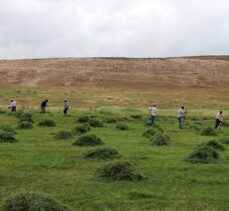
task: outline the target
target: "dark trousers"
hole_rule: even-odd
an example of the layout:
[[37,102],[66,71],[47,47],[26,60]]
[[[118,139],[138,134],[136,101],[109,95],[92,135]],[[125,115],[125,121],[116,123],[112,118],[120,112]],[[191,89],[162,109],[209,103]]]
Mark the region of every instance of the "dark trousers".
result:
[[153,127],[155,123],[155,118],[156,116],[151,115],[151,123]]
[[45,113],[46,112],[45,107],[42,107],[41,105],[41,113]]
[[216,119],[215,128],[216,129],[220,129],[220,126],[222,122],[218,119]]
[[179,129],[182,129],[182,117],[178,117],[178,125]]
[[16,112],[16,107],[14,105],[11,109],[11,112]]
[[64,113],[66,116],[68,109],[68,108],[64,108]]

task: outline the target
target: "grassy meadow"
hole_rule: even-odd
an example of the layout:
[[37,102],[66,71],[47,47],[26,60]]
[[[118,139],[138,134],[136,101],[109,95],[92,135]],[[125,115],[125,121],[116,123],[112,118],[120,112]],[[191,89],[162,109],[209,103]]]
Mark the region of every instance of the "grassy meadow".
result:
[[[86,90],[77,91],[73,97],[74,90],[55,90],[2,86],[0,93],[2,98],[0,114],[0,126],[9,125],[16,130],[15,138],[19,141],[15,143],[0,143],[0,208],[9,196],[22,192],[35,192],[48,194],[73,210],[213,210],[229,210],[229,203],[228,199],[229,191],[229,145],[223,144],[225,151],[219,151],[221,158],[218,163],[206,164],[195,164],[187,162],[186,158],[202,143],[212,140],[218,140],[229,137],[229,119],[225,114],[225,123],[215,136],[202,136],[201,131],[205,128],[214,126],[216,107],[195,104],[197,100],[183,97],[183,103],[195,105],[193,110],[189,108],[183,129],[179,131],[176,117],[177,109],[177,100],[171,107],[159,99],[155,101],[162,105],[156,120],[156,126],[161,128],[170,137],[171,141],[168,146],[154,146],[149,138],[143,137],[143,133],[150,128],[149,121],[148,103],[151,98],[151,94],[145,94],[146,99],[140,102],[144,95],[137,99],[133,92],[121,94],[109,92],[86,92]],[[86,124],[78,122],[78,118],[86,115],[91,119],[96,119],[103,123],[103,127],[90,127],[89,134],[94,134],[101,138],[105,145],[117,150],[121,156],[118,160],[125,160],[129,162],[135,167],[137,172],[144,174],[147,178],[141,181],[115,181],[104,179],[98,176],[97,170],[114,160],[85,159],[84,154],[101,146],[73,146],[72,143],[79,138],[79,134],[65,139],[56,139],[55,135],[62,130],[71,132],[74,127]],[[21,111],[32,113],[33,129],[18,129],[19,120],[16,116],[11,114],[6,105],[11,98],[16,98],[19,109],[17,113]],[[46,114],[39,114],[39,107],[40,101],[47,97],[50,101]],[[64,117],[62,111],[62,101],[66,96],[69,100],[70,106],[69,116]],[[52,120],[56,123],[56,127],[42,127],[37,124],[45,119]],[[120,130],[115,127],[119,122],[128,126],[129,130]],[[223,102],[221,107],[225,108],[228,103],[223,100],[217,103]],[[116,122],[108,123],[108,118],[114,118]],[[226,115],[229,111],[224,109]],[[134,102],[129,104],[132,98]],[[120,104],[116,102],[120,99]]]

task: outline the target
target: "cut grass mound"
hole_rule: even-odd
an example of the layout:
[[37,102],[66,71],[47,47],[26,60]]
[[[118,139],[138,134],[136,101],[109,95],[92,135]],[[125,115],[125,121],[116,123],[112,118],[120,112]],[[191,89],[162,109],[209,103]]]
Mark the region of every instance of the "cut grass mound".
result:
[[120,123],[119,123],[116,125],[116,129],[123,130],[129,130],[129,128],[126,124]]
[[92,127],[103,127],[103,124],[100,120],[96,119],[90,119],[89,121],[89,125]]
[[201,147],[196,149],[187,159],[188,162],[195,163],[204,163],[202,164],[216,163],[220,161],[221,159],[219,154],[216,150],[211,147],[207,146],[203,146]]
[[81,135],[86,133],[90,131],[90,127],[85,125],[81,126],[76,126],[76,127],[72,129],[72,134],[75,135]]
[[106,160],[120,158],[120,156],[117,150],[109,147],[101,147],[103,148],[99,148],[92,151],[89,151],[89,152],[85,154],[84,158],[89,159],[99,159]]
[[213,129],[210,127],[208,127],[206,128],[201,131],[201,135],[204,136],[217,136],[217,132]]
[[15,143],[19,141],[14,137],[14,134],[9,132],[3,131],[1,132],[0,133],[0,143]]
[[55,136],[53,137],[56,139],[68,139],[73,137],[72,134],[68,131],[60,130],[62,131],[57,132]]
[[118,121],[114,118],[112,117],[109,117],[105,118],[104,122],[105,120],[105,123],[116,123]]
[[224,151],[225,149],[220,143],[214,140],[210,141],[209,141],[206,143],[201,144],[200,146],[208,146],[214,148],[215,150],[219,150]]
[[85,135],[78,138],[73,144],[75,146],[94,146],[103,144],[102,140],[98,137],[96,135],[90,134],[89,135]]
[[141,115],[131,115],[131,119],[132,118],[136,120],[142,120],[143,118],[143,116]]
[[1,125],[0,130],[7,132],[9,132],[15,134],[16,134],[16,132],[14,128],[9,125]]
[[31,122],[23,121],[21,123],[20,121],[17,128],[20,129],[29,129],[33,128],[33,126]]
[[42,121],[38,123],[38,126],[47,127],[55,127],[56,125],[56,124],[53,120],[45,119],[46,120],[42,120]]
[[229,136],[228,138],[224,138],[220,139],[220,142],[224,144],[229,144]]
[[78,122],[81,123],[87,123],[89,121],[89,117],[87,116],[82,116],[78,118]]
[[129,162],[125,161],[115,161],[98,170],[97,172],[100,178],[102,178],[119,181],[137,181],[145,179],[145,176],[139,173],[136,173],[135,169]]
[[152,141],[152,145],[161,146],[169,145],[169,144],[171,140],[169,136],[161,133],[157,133],[157,134],[153,136],[150,140]]
[[146,138],[150,138],[154,136],[155,135],[157,134],[155,133],[159,133],[159,130],[156,128],[151,128],[147,130],[143,133],[143,136]]
[[24,121],[28,122],[33,123],[32,115],[33,116],[31,113],[24,112],[22,112],[18,114],[17,118],[18,118],[20,122],[24,122]]
[[69,211],[71,210],[67,207],[56,201],[48,196],[44,194],[36,193],[19,193],[19,194],[12,197],[6,200],[3,206],[3,211]]
[[187,128],[192,129],[198,131],[202,130],[201,129],[200,126],[196,125],[191,125]]

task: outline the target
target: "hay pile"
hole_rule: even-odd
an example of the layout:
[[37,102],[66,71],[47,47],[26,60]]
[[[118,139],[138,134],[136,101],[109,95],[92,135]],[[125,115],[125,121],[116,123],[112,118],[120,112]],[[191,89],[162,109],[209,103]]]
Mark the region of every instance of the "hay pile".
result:
[[103,142],[100,138],[95,135],[91,134],[87,135],[85,135],[78,138],[72,145],[77,146],[94,146],[103,144]]
[[16,132],[14,128],[9,125],[1,125],[0,130],[7,132],[9,132],[15,134],[16,134]]
[[119,122],[116,126],[116,129],[123,130],[128,130],[129,128],[126,124],[120,123]]
[[98,170],[97,172],[100,178],[103,178],[111,180],[122,181],[137,181],[142,180],[146,178],[145,176],[139,173],[137,173],[135,169],[129,162],[125,161],[115,161]]
[[99,159],[106,160],[120,158],[120,156],[117,150],[109,147],[100,147],[102,148],[98,148],[85,154],[84,158],[89,159]]
[[68,139],[73,137],[72,134],[68,131],[60,130],[62,131],[57,132],[55,136],[53,137],[56,139]]
[[216,163],[220,161],[221,159],[220,155],[219,154],[216,150],[211,147],[207,146],[203,146],[198,148],[187,158],[188,163],[189,162],[194,163],[204,163],[202,164]]
[[21,123],[20,121],[17,128],[20,129],[29,129],[33,128],[33,126],[31,122],[23,121]]
[[73,131],[71,131],[73,135],[81,135],[86,133],[90,131],[90,127],[86,125],[82,125],[84,126],[76,126],[76,127],[71,130]]
[[206,128],[201,131],[201,135],[204,136],[216,136],[217,134],[217,132],[213,129],[210,127],[208,127]]
[[38,123],[38,126],[47,127],[55,127],[56,125],[56,124],[53,120],[45,119],[46,120],[42,120],[42,121]]
[[152,141],[152,145],[158,146],[162,146],[169,145],[169,144],[171,141],[170,137],[168,135],[161,133],[156,133],[150,140]]
[[44,194],[38,193],[21,193],[19,194],[14,196],[6,200],[2,208],[3,211],[69,211],[71,210],[67,207],[56,201],[48,196]]
[[101,120],[95,119],[90,119],[89,121],[89,125],[92,127],[103,127],[103,122]]
[[9,132],[3,131],[1,131],[0,134],[0,143],[15,143],[19,141],[14,137],[14,134]]

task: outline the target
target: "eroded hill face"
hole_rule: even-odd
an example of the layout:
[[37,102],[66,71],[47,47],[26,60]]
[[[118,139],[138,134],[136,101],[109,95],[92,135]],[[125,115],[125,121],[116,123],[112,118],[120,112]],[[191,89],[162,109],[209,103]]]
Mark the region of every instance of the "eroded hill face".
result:
[[175,58],[153,59],[139,59],[117,58],[71,58],[49,59],[17,60],[4,60],[0,61],[0,82],[16,84],[28,86],[62,86],[81,87],[92,86],[112,88],[125,88],[144,89],[149,90],[153,87],[157,87],[168,88],[172,87],[177,88],[213,88],[217,87],[225,91],[229,89],[229,56],[218,57],[197,57]]

